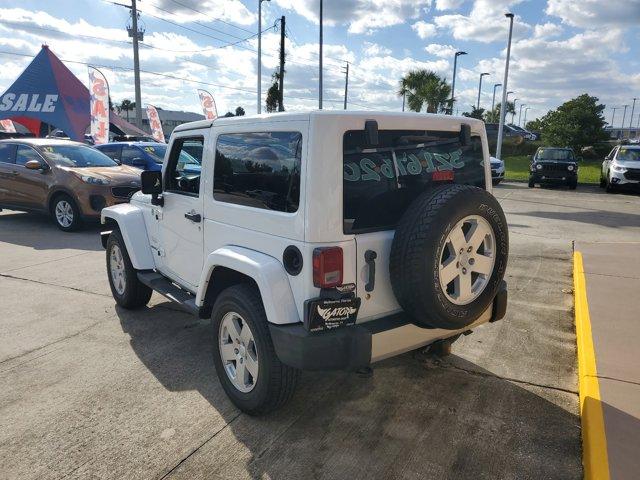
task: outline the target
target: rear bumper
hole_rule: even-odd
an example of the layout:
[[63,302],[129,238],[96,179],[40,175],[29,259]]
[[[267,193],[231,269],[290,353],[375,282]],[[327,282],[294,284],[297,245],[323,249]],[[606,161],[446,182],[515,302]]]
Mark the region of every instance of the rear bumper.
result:
[[292,367],[303,370],[347,370],[351,371],[368,366],[372,363],[427,345],[439,340],[453,336],[488,321],[492,322],[502,319],[506,313],[507,299],[507,283],[503,281],[501,287],[492,304],[478,320],[470,326],[460,330],[451,330],[423,328],[412,324],[405,314],[401,313],[364,323],[329,331],[311,333],[300,324],[286,325],[269,324],[270,332],[277,355],[282,362]]

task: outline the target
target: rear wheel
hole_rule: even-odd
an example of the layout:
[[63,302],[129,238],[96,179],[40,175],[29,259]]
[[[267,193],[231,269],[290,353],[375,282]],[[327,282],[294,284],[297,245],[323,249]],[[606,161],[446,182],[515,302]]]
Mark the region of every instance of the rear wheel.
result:
[[528,183],[528,187],[530,188],[534,188],[535,187],[535,183],[531,178]]
[[141,282],[137,276],[137,271],[133,266],[128,254],[124,241],[119,230],[114,230],[109,236],[107,242],[106,255],[107,273],[112,294],[118,305],[127,309],[133,309],[142,307],[148,303],[152,294],[152,290]]
[[219,378],[226,393],[234,404],[242,411],[251,415],[261,415],[277,409],[290,400],[295,390],[299,374],[298,370],[285,365],[278,359],[272,342],[264,309],[259,293],[256,288],[250,285],[242,284],[230,287],[219,294],[212,311],[212,325],[215,339],[214,348],[214,363]]
[[447,329],[457,329],[465,327],[477,320],[493,301],[505,272],[508,253],[507,223],[500,205],[494,197],[482,189],[465,185],[448,185],[426,193],[416,199],[405,213],[397,227],[391,250],[390,265],[390,275],[393,290],[398,302],[413,319],[416,324]]
[[61,194],[56,196],[51,204],[51,213],[57,227],[62,231],[69,232],[77,230],[82,225],[80,211],[75,202],[69,195]]

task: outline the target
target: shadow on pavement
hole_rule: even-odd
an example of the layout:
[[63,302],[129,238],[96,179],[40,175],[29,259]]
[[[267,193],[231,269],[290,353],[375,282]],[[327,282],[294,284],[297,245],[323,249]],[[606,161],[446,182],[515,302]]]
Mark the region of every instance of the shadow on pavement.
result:
[[241,415],[226,397],[216,375],[211,356],[213,337],[209,322],[169,309],[167,303],[134,312],[116,309],[122,328],[130,337],[130,345],[141,361],[168,391],[197,390],[227,422],[226,432],[215,436],[171,470],[172,477],[185,478],[339,478],[367,479],[376,478],[582,478],[579,417],[558,405],[573,394],[535,387],[522,388],[458,357],[452,357],[456,366],[421,353],[410,353],[376,364],[373,376],[366,378],[343,372],[303,373],[294,400],[278,412],[259,418]]
[[0,242],[29,247],[38,250],[75,249],[93,251],[102,250],[99,235],[101,225],[97,222],[86,222],[78,232],[63,232],[57,228],[48,216],[36,213],[12,212],[5,209],[0,216]]
[[612,228],[635,227],[640,227],[640,214],[597,210],[591,210],[587,211],[576,211],[572,212],[560,211],[541,211],[513,212],[509,215],[515,215],[530,216],[549,219],[583,223],[592,225],[594,224]]

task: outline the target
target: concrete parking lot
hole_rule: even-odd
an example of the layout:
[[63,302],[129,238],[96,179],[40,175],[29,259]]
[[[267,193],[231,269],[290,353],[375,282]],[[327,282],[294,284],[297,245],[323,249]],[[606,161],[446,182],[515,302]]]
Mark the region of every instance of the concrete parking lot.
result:
[[572,240],[622,241],[640,238],[640,196],[624,194],[606,195],[596,187],[578,187],[577,192],[560,189],[529,189],[523,184],[507,183],[495,188],[510,223],[511,254],[507,276],[510,297],[506,319],[480,328],[454,345],[452,355],[443,359],[420,353],[411,353],[379,363],[369,379],[346,373],[305,373],[293,402],[277,413],[259,419],[240,414],[225,396],[213,370],[210,322],[194,319],[155,294],[149,307],[135,313],[116,308],[108,287],[97,226],[72,235],[59,232],[47,218],[9,211],[0,212],[0,462],[3,478],[205,478],[209,479],[358,478],[582,478],[571,273]]

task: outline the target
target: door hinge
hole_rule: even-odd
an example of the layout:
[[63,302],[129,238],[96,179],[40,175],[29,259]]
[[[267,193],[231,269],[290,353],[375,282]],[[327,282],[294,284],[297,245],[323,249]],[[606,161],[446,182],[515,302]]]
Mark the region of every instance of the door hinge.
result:
[[151,248],[156,251],[156,256],[163,257],[165,257],[165,251],[161,248],[152,245]]
[[157,209],[155,208],[153,209],[152,210],[152,214],[157,221],[162,220],[163,217],[163,213],[161,209]]

